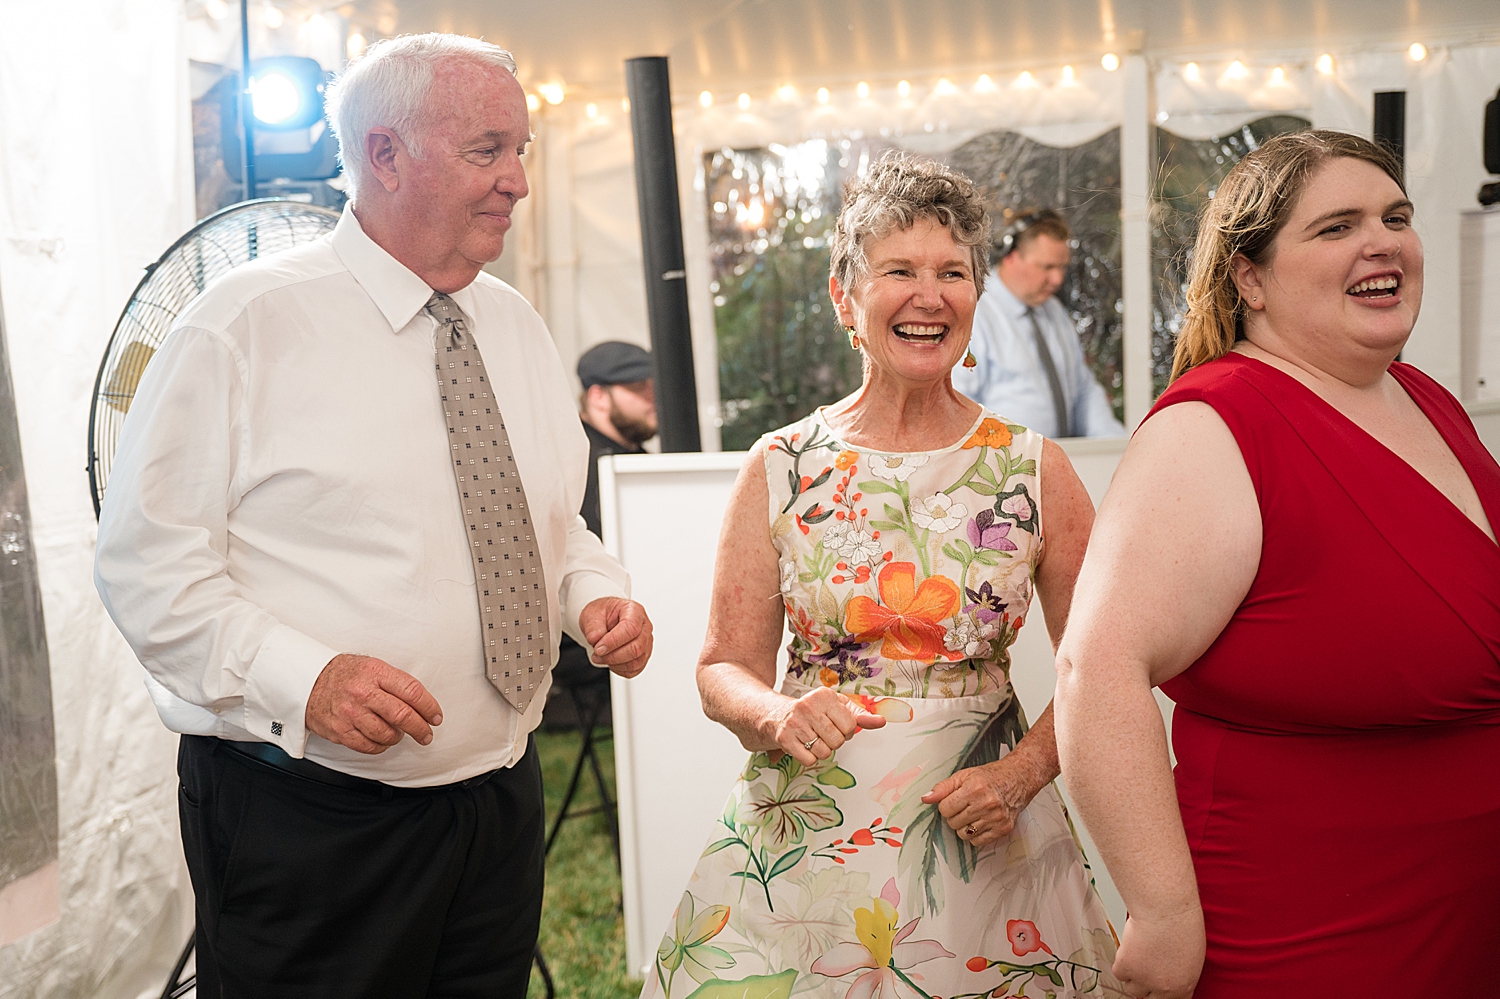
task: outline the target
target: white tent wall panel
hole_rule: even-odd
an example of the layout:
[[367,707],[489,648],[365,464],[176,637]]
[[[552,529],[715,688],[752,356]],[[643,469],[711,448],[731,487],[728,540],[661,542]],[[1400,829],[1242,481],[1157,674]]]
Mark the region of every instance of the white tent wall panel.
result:
[[157,993],[190,928],[191,894],[181,856],[176,817],[175,738],[161,727],[141,682],[141,670],[102,609],[92,586],[94,520],[84,468],[87,420],[95,370],[117,317],[143,269],[192,223],[193,188],[187,71],[180,0],[81,0],[73,4],[0,3],[0,304],[4,310],[51,662],[60,800],[61,919],[0,949],[0,997],[131,997]]

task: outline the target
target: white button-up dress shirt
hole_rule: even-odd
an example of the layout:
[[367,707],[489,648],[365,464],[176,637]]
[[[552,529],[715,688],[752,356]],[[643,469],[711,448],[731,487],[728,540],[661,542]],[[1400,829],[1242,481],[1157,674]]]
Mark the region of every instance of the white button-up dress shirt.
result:
[[1072,319],[1064,305],[1055,296],[1036,309],[1037,321],[1050,350],[1066,399],[1071,428],[1058,427],[1052,391],[1027,315],[1027,305],[1015,296],[993,268],[976,308],[970,347],[977,361],[975,368],[954,367],[952,381],[959,392],[997,413],[1050,438],[1074,436],[1119,436],[1125,433],[1124,425],[1115,418],[1109,399],[1087,366]]
[[[369,238],[348,208],[332,234],[310,244],[251,263],[223,277],[187,308],[144,374],[121,433],[99,523],[96,583],[107,609],[145,667],[154,702],[166,726],[179,732],[267,742],[345,773],[407,787],[459,781],[518,761],[546,703],[545,685],[521,716],[485,678],[476,588],[435,373],[435,322],[423,309],[433,290]],[[485,273],[452,298],[469,318],[498,397],[536,527],[547,588],[553,648],[563,629],[581,641],[577,614],[593,598],[628,595],[628,577],[579,517],[589,451],[558,354],[540,317],[515,290]],[[340,652],[373,655],[417,677],[440,703],[444,719],[426,748],[409,738],[375,756],[361,754],[308,733],[304,723],[308,695],[322,668]]]

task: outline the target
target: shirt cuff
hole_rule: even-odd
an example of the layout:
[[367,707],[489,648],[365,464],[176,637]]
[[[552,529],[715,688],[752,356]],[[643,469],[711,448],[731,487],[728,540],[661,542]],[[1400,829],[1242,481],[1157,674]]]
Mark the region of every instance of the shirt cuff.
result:
[[579,621],[580,612],[590,603],[597,599],[609,597],[629,598],[628,587],[622,588],[618,582],[604,575],[589,572],[580,574],[569,580],[568,595],[564,603],[563,630],[586,650],[592,664],[592,646],[584,636]]
[[337,656],[338,652],[285,625],[277,625],[262,643],[245,680],[244,701],[244,729],[255,737],[278,746],[294,758],[303,758],[308,735],[305,725],[306,706],[311,690],[324,667]]

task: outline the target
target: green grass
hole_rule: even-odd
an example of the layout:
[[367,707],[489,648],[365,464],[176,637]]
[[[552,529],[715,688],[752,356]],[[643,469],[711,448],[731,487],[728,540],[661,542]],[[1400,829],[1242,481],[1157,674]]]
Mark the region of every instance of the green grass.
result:
[[[627,976],[623,919],[620,907],[621,884],[604,815],[594,814],[565,821],[546,866],[546,886],[539,944],[551,972],[559,999],[637,999],[643,983]],[[581,745],[579,732],[546,732],[537,730],[536,739],[542,769],[549,831],[557,813]],[[586,766],[571,811],[600,804],[592,774]],[[597,746],[609,792],[614,797],[613,744],[606,740]],[[527,999],[545,999],[544,982],[534,966]]]

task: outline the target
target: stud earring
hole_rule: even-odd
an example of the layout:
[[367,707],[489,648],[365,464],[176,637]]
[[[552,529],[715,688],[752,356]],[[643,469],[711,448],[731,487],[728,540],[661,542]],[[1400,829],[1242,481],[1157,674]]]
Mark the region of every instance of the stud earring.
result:
[[971,369],[977,366],[977,360],[973,354],[972,350],[968,350],[963,361],[963,366],[968,369]]

